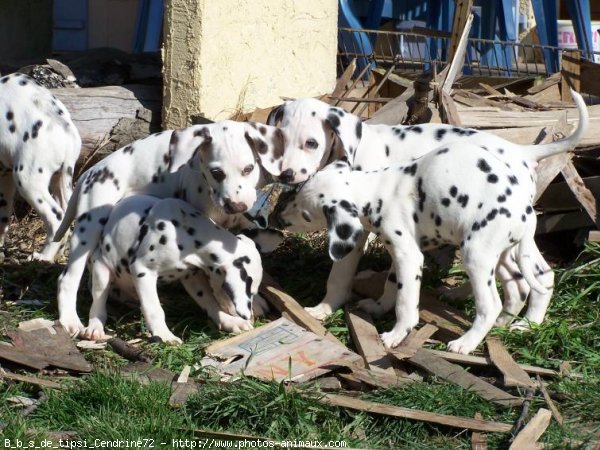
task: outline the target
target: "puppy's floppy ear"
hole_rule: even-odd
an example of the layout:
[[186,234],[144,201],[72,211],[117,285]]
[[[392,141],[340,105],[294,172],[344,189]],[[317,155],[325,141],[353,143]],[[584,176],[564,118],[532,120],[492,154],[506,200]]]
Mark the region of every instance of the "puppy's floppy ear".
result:
[[271,126],[277,126],[283,119],[287,102],[283,104],[276,107],[272,109],[267,118],[267,124]]
[[334,204],[323,206],[323,212],[326,218],[327,224],[329,243],[329,254],[332,260],[340,260],[354,249],[364,230],[359,218],[357,208],[355,204],[346,200],[342,200]]
[[[342,149],[332,148],[340,154],[343,150],[343,153],[351,162],[354,158],[355,152],[359,145],[362,138],[362,122],[359,117],[349,113],[340,108],[334,107],[330,107],[325,121],[329,125],[341,142]],[[342,159],[341,157],[336,159]]]
[[210,132],[210,125],[196,125],[187,128],[179,129],[173,131],[170,139],[168,157],[169,155],[168,168],[168,172],[175,172],[182,166],[189,162],[200,150],[207,151],[212,144],[212,138]]
[[281,167],[284,149],[284,136],[282,131],[277,127],[251,122],[245,123],[245,138],[252,150],[257,160],[263,168],[272,175],[277,176],[281,173]]

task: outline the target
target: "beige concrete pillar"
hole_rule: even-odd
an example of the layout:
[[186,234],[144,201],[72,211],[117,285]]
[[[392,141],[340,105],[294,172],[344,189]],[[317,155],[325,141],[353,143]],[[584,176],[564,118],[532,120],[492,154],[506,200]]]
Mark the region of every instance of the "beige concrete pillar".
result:
[[281,102],[281,97],[315,96],[331,92],[336,79],[337,23],[337,0],[166,0],[163,58],[164,91],[163,124],[166,128],[188,125],[190,116],[199,114],[214,120],[229,118],[237,112],[272,106]]

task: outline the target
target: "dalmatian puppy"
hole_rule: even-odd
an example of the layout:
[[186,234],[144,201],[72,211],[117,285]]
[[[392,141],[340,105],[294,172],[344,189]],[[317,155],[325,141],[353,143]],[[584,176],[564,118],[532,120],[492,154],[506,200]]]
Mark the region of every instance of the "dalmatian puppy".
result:
[[53,241],[72,192],[72,180],[74,167],[80,152],[81,140],[78,132],[65,106],[45,88],[27,75],[15,73],[0,78],[0,153],[0,245],[3,245],[5,236],[13,209],[15,190],[30,204],[44,222],[47,234],[46,242],[41,253],[34,252],[33,259],[53,261],[60,248],[60,243]]
[[[97,247],[102,228],[106,223],[112,208],[122,198],[134,194],[147,194],[162,198],[174,197],[186,201],[219,225],[228,228],[251,225],[243,215],[256,201],[256,190],[266,182],[261,168],[265,166],[272,170],[278,163],[273,155],[282,154],[275,147],[282,148],[283,142],[281,132],[275,127],[228,121],[206,125],[198,125],[173,131],[165,131],[135,142],[116,151],[87,170],[78,181],[55,240],[61,238],[68,230],[71,222],[75,221],[75,229],[71,238],[69,260],[58,281],[59,320],[69,333],[75,334],[84,329],[76,311],[77,290],[90,253]],[[262,249],[268,250],[263,242]]]
[[[511,249],[516,252],[517,278],[523,278],[537,295],[531,297],[522,327],[530,322],[541,323],[549,303],[554,279],[550,268],[541,255],[533,239],[536,222],[532,206],[535,190],[535,180],[530,170],[521,170],[535,163],[522,157],[520,164],[512,165],[483,146],[465,142],[455,142],[434,151],[407,165],[390,167],[372,171],[350,171],[348,162],[338,162],[315,174],[295,193],[291,194],[277,208],[272,218],[272,223],[296,232],[327,227],[330,240],[330,256],[335,260],[342,260],[364,241],[363,227],[378,234],[392,255],[394,266],[385,285],[384,293],[378,301],[365,299],[360,306],[378,316],[386,312],[396,303],[397,326],[391,332],[383,335],[384,342],[391,347],[397,345],[418,321],[416,310],[423,258],[421,251],[449,244],[459,245],[474,291],[478,312],[472,329],[462,338],[449,344],[450,351],[469,353],[477,346],[497,318],[502,308],[494,282],[494,273],[501,279],[506,276],[505,265],[512,260]],[[544,146],[546,154],[539,153],[540,159],[566,151],[577,144],[585,133],[588,123],[587,110],[580,95],[574,94],[581,114],[578,128],[570,138],[553,146]],[[505,315],[516,316],[524,304],[523,300],[507,295],[504,306]],[[329,303],[327,308],[336,309],[342,303]]]
[[[251,329],[252,301],[262,279],[262,268],[260,255],[253,242],[244,235],[236,236],[215,224],[187,203],[178,199],[160,199],[150,196],[136,195],[121,200],[112,210],[103,231],[103,236],[92,257],[92,288],[93,300],[88,327],[82,332],[84,338],[96,339],[104,337],[104,323],[106,319],[106,303],[111,284],[125,292],[133,292],[140,302],[144,317],[152,334],[169,343],[181,343],[180,339],[171,332],[166,325],[164,312],[160,304],[156,286],[158,281],[180,280],[186,290],[217,324],[223,330],[236,332]],[[236,317],[221,311],[218,298],[222,304],[234,304]]]
[[[273,110],[267,122],[272,125],[280,123],[285,139],[284,155],[277,155],[281,160],[280,181],[292,184],[300,183],[332,161],[345,160],[356,170],[372,170],[395,164],[406,164],[441,146],[455,141],[475,143],[483,147],[508,164],[523,178],[534,178],[537,161],[552,151],[573,148],[582,136],[577,132],[570,138],[545,145],[517,145],[496,136],[492,133],[442,124],[427,124],[408,126],[369,125],[356,116],[318,100],[309,98],[289,102]],[[319,305],[306,310],[315,318],[324,319],[350,295],[352,279],[368,238],[366,233],[347,257],[334,263],[327,282],[326,296]],[[531,289],[524,278],[511,276],[519,273],[513,258],[507,257],[501,260],[500,278],[504,289],[512,298],[511,303],[523,303]],[[585,103],[580,98],[575,101],[581,117],[585,108]],[[505,315],[499,320],[505,324],[511,320],[512,316]],[[534,191],[534,184],[527,184]]]

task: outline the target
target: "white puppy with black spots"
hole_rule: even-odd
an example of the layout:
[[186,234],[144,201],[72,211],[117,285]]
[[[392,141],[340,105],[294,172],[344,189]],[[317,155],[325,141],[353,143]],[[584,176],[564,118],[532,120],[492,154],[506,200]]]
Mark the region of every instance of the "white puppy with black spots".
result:
[[[76,222],[70,245],[69,261],[58,281],[59,320],[69,333],[74,334],[84,329],[76,310],[77,291],[90,253],[97,247],[103,225],[107,222],[112,208],[122,198],[135,194],[147,194],[162,198],[175,197],[186,201],[224,228],[251,224],[243,215],[256,201],[256,189],[266,184],[262,167],[277,166],[276,154],[280,154],[283,143],[280,131],[274,127],[229,121],[206,125],[197,125],[173,131],[165,131],[135,142],[116,151],[87,170],[79,179],[56,238],[60,239],[67,231],[72,221]],[[262,250],[268,250],[269,244],[262,242]]]
[[3,245],[10,218],[13,211],[14,196],[16,190],[38,214],[45,224],[47,238],[42,252],[33,254],[34,259],[53,261],[60,248],[60,243],[54,241],[54,237],[61,221],[72,191],[73,170],[81,149],[81,140],[66,108],[49,90],[41,86],[27,75],[15,73],[0,78],[0,245]]
[[[285,142],[283,155],[276,155],[281,162],[280,180],[289,184],[301,183],[327,164],[337,160],[345,160],[356,170],[373,170],[396,164],[406,164],[441,146],[453,142],[466,142],[478,144],[519,172],[521,177],[534,178],[538,160],[553,150],[564,151],[574,147],[581,138],[580,131],[567,139],[544,145],[517,145],[488,132],[442,124],[426,124],[410,126],[371,125],[360,121],[359,117],[315,99],[302,99],[286,103],[272,112],[268,121],[271,125],[280,124]],[[335,261],[328,278],[325,298],[317,305],[306,310],[313,316],[320,319],[327,317],[350,297],[352,279],[363,251],[368,236],[366,232],[352,252],[340,261]],[[530,292],[530,287],[519,271],[513,258],[508,255],[501,260],[498,275],[504,290],[511,299],[509,303],[523,305]],[[549,301],[548,296],[534,291],[531,295],[532,303]],[[583,99],[574,93],[580,117],[586,108]],[[510,310],[506,310],[499,322],[505,324],[511,321],[514,316]],[[546,275],[549,280],[547,284],[552,284],[553,274],[550,270]],[[526,323],[520,322],[515,327],[526,327]],[[533,193],[536,187],[530,182],[529,186]]]
[[[313,175],[297,192],[288,194],[277,207],[271,222],[295,232],[328,228],[330,256],[335,260],[343,259],[363,242],[363,227],[378,234],[392,256],[394,266],[385,285],[384,293],[379,300],[364,299],[359,306],[378,316],[390,310],[395,302],[397,323],[392,331],[381,336],[389,347],[397,345],[418,322],[417,308],[423,257],[421,251],[449,244],[459,245],[474,290],[477,312],[473,326],[463,337],[449,344],[449,350],[467,354],[476,347],[497,319],[502,307],[494,281],[494,274],[501,278],[502,260],[511,260],[511,250],[516,249],[518,272],[539,295],[531,298],[524,322],[542,323],[551,296],[553,283],[552,272],[534,242],[536,220],[532,205],[535,192],[535,179],[530,169],[531,161],[522,159],[519,164],[510,164],[484,146],[463,142],[454,142],[431,152],[410,164],[369,171],[351,171],[348,162],[334,163]],[[534,162],[568,150],[581,140],[588,126],[588,114],[580,94],[573,94],[580,113],[579,126],[570,138],[551,145],[534,147],[537,152]],[[523,305],[519,298],[505,295],[504,311],[511,315],[517,315]]]
[[[160,337],[164,342],[176,344],[182,341],[168,329],[157,291],[157,282],[179,280],[188,293],[219,327],[225,331],[234,332],[251,329],[252,302],[262,279],[262,268],[260,255],[254,243],[244,235],[236,236],[220,227],[182,200],[174,199],[160,199],[150,196],[136,195],[122,200],[115,205],[103,230],[103,236],[92,257],[92,290],[93,302],[90,312],[89,326],[82,333],[84,338],[95,339],[104,338],[104,324],[106,320],[106,303],[111,285],[140,300],[142,312],[152,335]],[[226,313],[221,308],[233,303],[237,317]]]

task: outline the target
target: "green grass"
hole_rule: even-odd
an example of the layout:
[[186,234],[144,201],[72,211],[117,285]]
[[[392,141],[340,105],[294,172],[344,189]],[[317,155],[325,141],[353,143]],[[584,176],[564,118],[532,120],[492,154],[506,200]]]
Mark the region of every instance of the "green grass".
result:
[[[5,426],[0,439],[41,439],[47,432],[76,430],[80,440],[154,438],[156,443],[193,437],[193,430],[223,431],[279,439],[343,440],[350,446],[359,448],[470,449],[470,433],[445,427],[345,410],[324,405],[317,400],[323,394],[313,385],[296,388],[244,378],[229,384],[207,379],[200,390],[183,409],[175,410],[168,406],[170,387],[157,383],[143,385],[120,376],[119,368],[127,362],[108,350],[83,352],[100,370],[94,374],[71,380],[62,391],[44,390],[48,398],[31,414],[23,419],[5,399],[17,395],[37,397],[37,388],[21,383],[0,384],[0,420]],[[583,379],[555,378],[548,386],[566,420],[564,428],[553,422],[541,440],[551,448],[577,448],[573,443],[600,434],[600,337],[600,245],[589,245],[579,259],[567,269],[557,269],[557,287],[545,322],[530,332],[519,333],[493,329],[518,361],[553,368],[566,359]],[[521,410],[496,406],[463,389],[432,377],[426,377],[425,382],[363,393],[361,398],[399,406],[470,417],[479,412],[485,419],[513,423]],[[288,237],[284,246],[264,260],[265,269],[280,281],[286,291],[306,305],[315,305],[325,293],[325,284],[331,263],[327,257],[325,240],[322,235]],[[176,334],[183,338],[185,344],[175,347],[143,342],[143,347],[154,359],[154,365],[178,372],[186,365],[196,365],[203,356],[203,347],[223,336],[178,286],[161,290],[168,322]],[[44,304],[40,307],[3,303],[0,326],[14,326],[18,321],[36,317],[56,318],[55,281],[61,267],[30,263],[19,266],[0,266],[0,280],[3,300],[40,299]],[[108,324],[122,339],[145,338],[143,321],[138,310],[112,304],[113,317]],[[338,311],[324,323],[341,341],[352,345],[342,311]],[[367,253],[359,268],[386,269],[390,260],[378,246]],[[509,435],[489,434],[489,448],[507,448]],[[88,289],[82,288],[80,314],[89,307]],[[532,400],[531,413],[546,405],[539,395]],[[439,274],[431,271],[424,284],[439,285]],[[492,369],[479,370],[483,376],[498,376]],[[206,378],[203,370],[193,370],[192,375]],[[467,301],[462,307],[469,313],[473,304]],[[386,322],[377,323],[381,331],[390,324]]]

